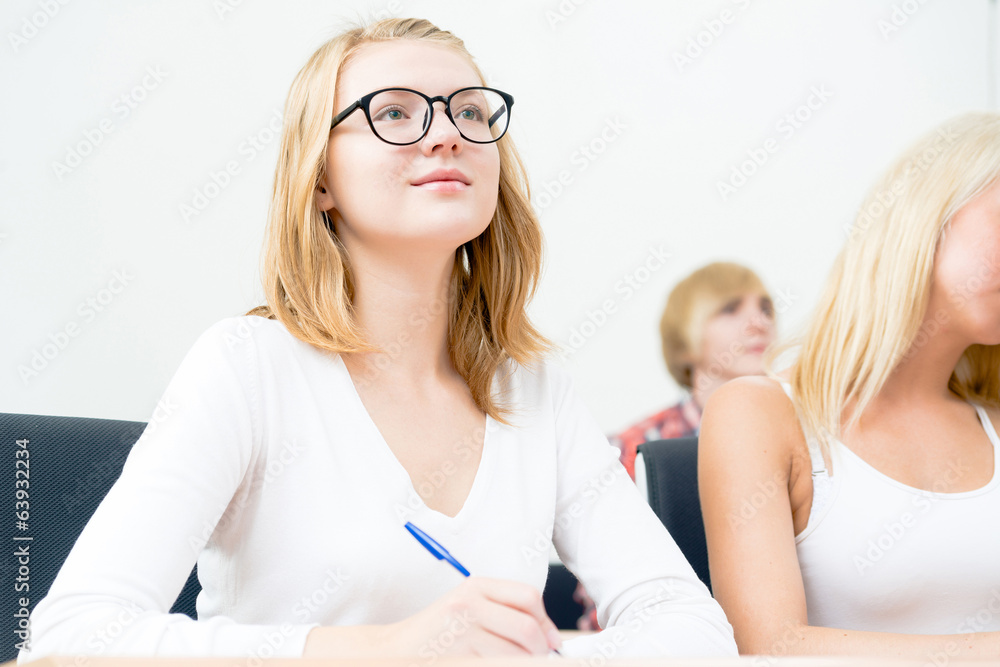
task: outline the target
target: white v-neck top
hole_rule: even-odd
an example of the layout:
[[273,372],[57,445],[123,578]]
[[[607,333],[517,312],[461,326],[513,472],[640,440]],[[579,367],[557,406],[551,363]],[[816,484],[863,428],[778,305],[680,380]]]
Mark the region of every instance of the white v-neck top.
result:
[[[462,575],[427,552],[402,526],[410,520],[448,549],[474,575],[519,581],[544,589],[551,545],[597,601],[603,633],[566,642],[565,655],[737,655],[731,625],[629,478],[563,372],[548,363],[529,369],[512,364],[497,376],[496,385],[514,408],[513,426],[486,419],[484,431],[452,446],[456,462],[472,455],[473,444],[485,442],[480,464],[468,498],[455,518],[427,508],[369,416],[341,359],[294,338],[279,321],[239,316],[218,322],[198,339],[170,383],[154,419],[134,447],[120,477],[83,532],[46,597],[31,614],[32,653],[21,652],[19,662],[55,653],[98,653],[106,655],[301,656],[308,631],[317,625],[385,624],[411,616],[462,582]],[[197,602],[199,621],[167,613],[197,559],[202,590]]]

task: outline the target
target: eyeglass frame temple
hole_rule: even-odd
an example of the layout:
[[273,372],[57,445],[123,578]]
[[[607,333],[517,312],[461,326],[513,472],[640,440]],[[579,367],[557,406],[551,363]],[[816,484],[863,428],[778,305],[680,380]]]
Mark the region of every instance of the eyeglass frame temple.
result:
[[338,124],[347,118],[352,113],[362,107],[362,99],[358,99],[351,105],[340,113],[332,120],[330,128],[331,130]]
[[492,115],[488,121],[488,127],[492,128],[495,123],[507,110],[507,105],[505,100],[504,105],[500,108]]

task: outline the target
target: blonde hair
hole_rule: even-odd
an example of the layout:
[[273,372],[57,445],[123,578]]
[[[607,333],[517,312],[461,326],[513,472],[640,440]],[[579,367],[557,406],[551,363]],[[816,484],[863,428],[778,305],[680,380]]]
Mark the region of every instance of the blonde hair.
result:
[[738,264],[725,262],[716,262],[696,270],[676,285],[669,295],[661,317],[660,330],[664,358],[669,372],[679,385],[688,389],[692,388],[695,361],[700,350],[703,333],[708,320],[719,312],[732,299],[748,294],[757,294],[771,299],[760,278],[750,269]]
[[[791,370],[792,393],[807,437],[815,438],[827,454],[831,440],[856,423],[898,364],[937,332],[939,315],[922,328],[928,306],[935,251],[953,215],[1000,176],[1000,113],[971,113],[952,119],[921,138],[901,155],[869,192],[855,220],[848,242],[839,254]],[[949,389],[963,399],[987,405],[1000,405],[1000,346],[972,345],[966,350],[949,379]]]
[[[345,31],[321,45],[295,77],[286,102],[279,158],[275,173],[262,268],[266,304],[247,312],[280,321],[294,336],[316,347],[336,353],[380,351],[367,342],[353,312],[354,281],[347,251],[317,205],[314,193],[325,173],[331,118],[345,103],[335,98],[338,76],[363,45],[402,39],[443,45],[464,56],[485,86],[485,79],[460,39],[422,19],[387,19]],[[495,371],[509,358],[526,365],[552,346],[530,323],[525,308],[533,295],[541,269],[542,237],[539,223],[532,209],[526,171],[508,135],[498,142],[500,173],[497,209],[484,233],[457,249],[451,279],[450,296],[449,347],[452,363],[466,382],[478,407],[499,422],[508,411],[491,391]]]

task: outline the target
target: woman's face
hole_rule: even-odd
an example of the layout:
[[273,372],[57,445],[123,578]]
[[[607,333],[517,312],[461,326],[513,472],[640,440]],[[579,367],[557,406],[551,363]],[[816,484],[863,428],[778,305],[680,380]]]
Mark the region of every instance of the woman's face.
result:
[[946,330],[955,331],[969,343],[1000,344],[1000,179],[958,210],[947,229],[936,252],[928,317],[940,320]]
[[758,375],[763,373],[763,352],[773,342],[775,334],[772,303],[768,297],[757,294],[745,294],[732,299],[724,305],[720,311],[709,319],[705,325],[701,343],[701,352],[694,366],[703,376],[726,380],[746,375]]
[[[338,234],[349,250],[362,245],[368,248],[404,249],[409,256],[422,250],[451,251],[485,231],[496,209],[499,184],[499,154],[496,144],[476,144],[464,140],[445,112],[443,103],[435,102],[432,123],[425,137],[415,144],[400,146],[385,143],[375,136],[368,125],[363,110],[357,110],[331,131],[327,155],[326,197],[318,192],[317,201],[324,210],[332,206],[331,214]],[[428,96],[447,96],[461,88],[483,85],[464,56],[444,46],[407,40],[363,45],[341,74],[337,88],[338,112],[366,94],[383,88],[400,87],[414,89]]]

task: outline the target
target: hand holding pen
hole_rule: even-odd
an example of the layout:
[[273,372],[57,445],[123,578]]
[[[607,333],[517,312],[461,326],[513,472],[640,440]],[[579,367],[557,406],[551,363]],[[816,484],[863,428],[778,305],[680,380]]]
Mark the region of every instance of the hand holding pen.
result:
[[470,578],[470,572],[443,547],[409,521],[405,527],[428,551],[440,560],[444,560],[466,577],[467,581],[412,618],[426,614],[433,617],[445,612],[451,620],[436,620],[437,635],[428,642],[428,646],[435,643],[449,653],[485,655],[543,655],[560,647],[561,641],[557,629],[545,612],[540,595],[535,588],[519,582],[479,577]]

